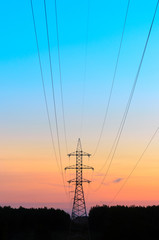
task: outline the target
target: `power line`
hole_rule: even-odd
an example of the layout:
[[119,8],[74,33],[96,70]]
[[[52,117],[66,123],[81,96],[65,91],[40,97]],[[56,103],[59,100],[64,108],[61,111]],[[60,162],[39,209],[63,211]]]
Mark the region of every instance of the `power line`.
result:
[[157,2],[157,3],[153,17],[149,31],[144,48],[140,62],[135,79],[131,91],[127,104],[122,120],[117,135],[116,140],[117,138],[116,142],[112,156],[110,161],[106,172],[101,183],[97,189],[98,190],[104,182],[105,179],[111,166],[113,160],[117,149],[122,132],[125,124],[128,113],[132,99],[136,86],[138,79],[141,68],[145,54],[148,43],[150,36],[153,24],[155,19],[156,13],[158,8],[159,0]]
[[66,151],[68,155],[68,146],[67,141],[66,126],[65,116],[64,105],[63,90],[62,80],[61,65],[60,50],[59,41],[59,37],[58,22],[57,9],[57,5],[56,0],[55,1],[55,9],[56,25],[57,38],[58,54],[58,61],[59,65],[60,81],[60,87],[61,95],[62,109],[63,121],[64,133],[65,139]]
[[54,88],[53,74],[52,67],[51,55],[50,46],[49,35],[48,26],[47,15],[46,4],[45,0],[44,0],[44,4],[45,18],[46,25],[47,37],[48,47],[49,57],[50,71],[51,77],[52,89],[52,93],[54,108],[55,121],[56,127],[56,131],[58,143],[59,156],[60,162],[61,171],[63,183],[65,191],[67,194],[66,190],[64,178],[62,162],[61,153],[60,143],[58,127],[57,116],[56,108],[56,104]]
[[119,47],[116,61],[113,77],[110,90],[108,101],[106,107],[104,118],[102,126],[98,140],[95,150],[93,154],[93,156],[95,155],[98,149],[104,129],[107,118],[110,105],[112,94],[114,86],[116,76],[119,62],[120,55],[122,46],[123,40],[126,24],[129,8],[130,2],[130,1],[131,0],[128,0],[128,2],[126,12],[123,28],[121,38]]
[[125,180],[124,182],[118,191],[115,195],[113,199],[110,203],[111,204],[117,197],[121,191],[124,187],[131,176],[133,172],[134,172],[137,167],[139,163],[142,159],[144,155],[151,143],[155,137],[158,131],[159,131],[159,127],[158,127],[152,136],[150,140],[146,146],[144,150],[136,163],[132,170],[128,176]]
[[40,53],[38,39],[36,27],[34,12],[32,0],[30,0],[31,4],[31,8],[33,20],[34,29],[36,41],[38,56],[39,61],[40,71],[42,82],[43,91],[44,95],[45,104],[47,115],[49,126],[49,127],[51,138],[53,149],[55,156],[56,161],[59,169],[60,171],[60,168],[57,157],[54,141],[53,136],[52,128],[51,124],[49,111],[47,99],[46,94],[46,92],[44,80],[42,67]]
[[[103,166],[99,169],[98,173],[100,173],[106,165],[109,159],[109,160],[115,146],[121,126],[121,123],[117,133],[118,132],[115,139],[114,140],[113,144],[112,145],[111,149],[104,164],[103,164]],[[122,122],[121,122],[122,123]]]
[[111,156],[111,155],[113,151],[113,148],[114,150],[118,139],[119,133],[120,135],[120,130],[122,127],[123,122],[122,120],[118,129],[118,131],[115,138],[110,151],[105,162],[101,168],[99,169],[98,173],[100,173],[106,165]]
[[89,26],[89,22],[90,6],[90,0],[88,0],[87,4],[88,3],[87,15],[86,26],[86,36],[85,49],[84,64],[84,71],[83,86],[82,104],[81,111],[81,121],[80,132],[82,138],[83,129],[84,113],[85,98],[86,84],[87,67],[87,63],[88,47],[88,38]]

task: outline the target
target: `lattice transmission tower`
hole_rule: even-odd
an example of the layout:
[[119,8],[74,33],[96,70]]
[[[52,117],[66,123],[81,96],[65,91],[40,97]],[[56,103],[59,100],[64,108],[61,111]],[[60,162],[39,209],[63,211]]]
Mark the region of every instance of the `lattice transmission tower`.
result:
[[83,182],[89,183],[92,181],[83,178],[83,169],[89,169],[94,170],[94,168],[86,165],[83,165],[83,157],[85,156],[89,157],[92,155],[88,153],[82,151],[82,148],[80,139],[78,139],[77,147],[75,152],[68,154],[69,157],[74,156],[76,157],[76,165],[69,166],[64,169],[66,170],[71,169],[75,169],[76,171],[76,178],[69,180],[68,183],[75,183],[75,188],[73,204],[72,213],[72,219],[76,219],[74,218],[79,217],[87,216],[85,200],[84,195],[83,186]]

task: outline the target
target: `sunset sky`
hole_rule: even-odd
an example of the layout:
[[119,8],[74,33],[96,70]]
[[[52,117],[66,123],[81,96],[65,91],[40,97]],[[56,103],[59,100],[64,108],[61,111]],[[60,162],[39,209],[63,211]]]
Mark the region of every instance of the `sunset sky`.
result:
[[[70,194],[66,195],[53,150],[46,111],[41,78],[32,16],[30,0],[1,1],[0,12],[0,27],[1,31],[0,44],[0,167],[0,205],[34,207],[43,206],[63,208],[70,212],[72,202],[74,186],[68,186],[67,181],[73,177],[73,171],[64,173],[66,188]],[[75,151],[78,138],[81,138],[83,151],[93,154],[97,144],[103,121],[110,90],[128,2],[127,0],[83,0],[79,1],[67,0],[57,0],[57,7],[62,80],[67,139],[68,143],[68,152]],[[89,159],[84,159],[84,163],[95,168],[94,174],[85,170],[84,177],[93,180],[90,186],[84,185],[87,206],[99,204],[109,204],[133,168],[159,124],[159,13],[158,9],[150,37],[139,77],[128,115],[114,159],[108,173],[100,189],[96,191],[103,178],[108,166],[103,167],[109,153],[120,124],[128,99],[138,68],[157,2],[156,0],[130,0],[130,3],[119,62],[107,120],[98,150],[94,157]],[[159,204],[159,134],[158,132],[145,153],[141,161],[113,204],[144,205]],[[74,158],[69,161],[66,150],[64,135],[61,100],[56,26],[54,0],[46,0],[54,82],[57,113],[63,168],[76,162]],[[58,153],[55,121],[54,116],[54,108],[52,98],[47,40],[43,0],[33,0],[33,4],[44,77],[53,133],[56,145],[56,150]],[[84,84],[85,88],[84,108],[82,107]],[[88,25],[88,43],[87,38],[87,23]],[[87,43],[87,55],[85,54]],[[82,119],[82,109],[83,109],[83,123]]]

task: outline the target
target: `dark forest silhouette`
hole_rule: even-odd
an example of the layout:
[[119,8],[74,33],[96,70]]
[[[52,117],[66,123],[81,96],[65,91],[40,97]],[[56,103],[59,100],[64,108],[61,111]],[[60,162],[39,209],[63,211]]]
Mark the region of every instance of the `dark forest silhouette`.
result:
[[21,207],[18,209],[13,209],[9,207],[0,208],[0,240],[38,240],[61,239],[65,240],[69,230],[70,222],[70,215],[61,210],[49,209],[45,208],[37,209],[26,209]]
[[115,239],[143,239],[159,239],[159,206],[137,207],[133,206],[129,207],[121,206],[116,206],[112,207],[104,206],[100,207],[96,206],[91,209],[89,215],[89,221],[91,233],[91,239],[94,240],[98,239],[101,240],[110,239],[108,240]]
[[85,239],[90,240],[133,239],[159,239],[159,206],[145,207],[138,207],[130,206],[132,207],[118,206],[111,207],[105,206],[97,206],[90,209],[89,218],[79,218],[76,222],[72,222],[69,215],[62,210],[58,209],[57,210],[44,208],[34,209],[26,209],[21,207],[18,209],[14,209],[10,207],[0,207],[0,240],[57,240],[74,239],[78,240]]

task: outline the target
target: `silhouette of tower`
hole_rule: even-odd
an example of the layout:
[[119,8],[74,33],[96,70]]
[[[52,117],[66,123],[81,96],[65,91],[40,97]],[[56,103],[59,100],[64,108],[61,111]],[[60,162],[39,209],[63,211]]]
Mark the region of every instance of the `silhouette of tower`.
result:
[[93,170],[95,169],[89,166],[83,165],[83,157],[86,156],[90,157],[92,155],[88,153],[82,151],[82,148],[80,139],[78,139],[77,147],[75,152],[68,154],[69,157],[74,156],[76,157],[76,165],[69,166],[65,168],[65,170],[72,169],[76,169],[76,178],[74,179],[69,180],[68,183],[75,183],[75,189],[73,205],[72,212],[72,219],[76,219],[74,218],[79,217],[87,216],[85,200],[84,195],[83,186],[83,182],[91,183],[90,182],[92,181],[83,178],[83,169],[89,169]]

